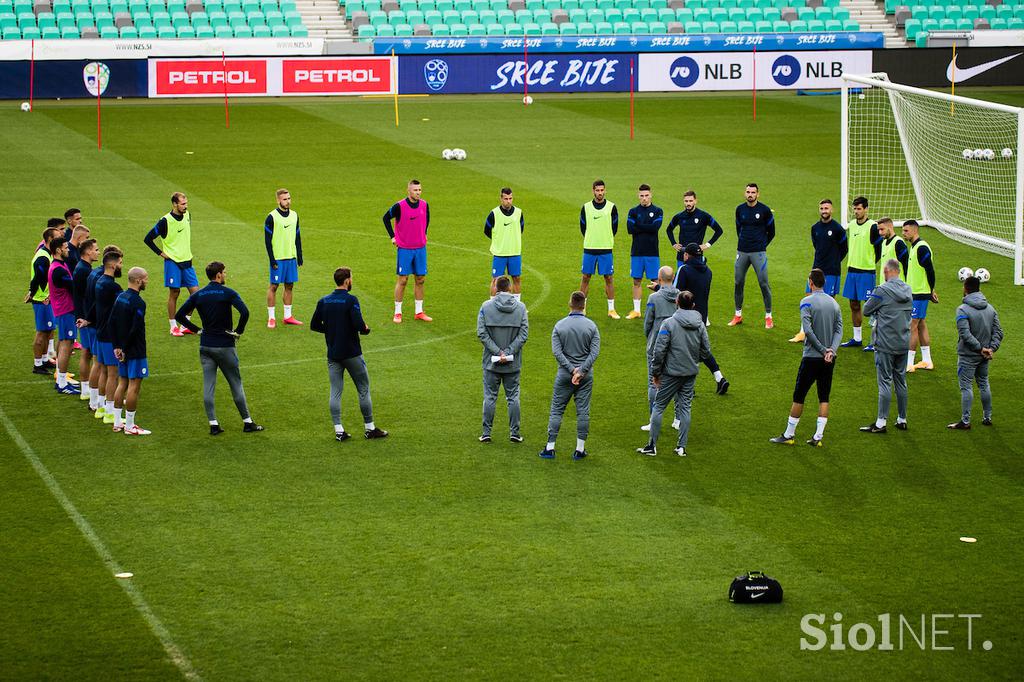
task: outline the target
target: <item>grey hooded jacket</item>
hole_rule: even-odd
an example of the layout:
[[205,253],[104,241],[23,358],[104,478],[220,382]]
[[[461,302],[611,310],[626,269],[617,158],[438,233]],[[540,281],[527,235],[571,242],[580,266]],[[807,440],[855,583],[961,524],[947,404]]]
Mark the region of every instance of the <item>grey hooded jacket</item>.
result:
[[910,325],[912,309],[912,291],[910,285],[896,277],[874,288],[869,294],[862,314],[875,317],[875,327],[872,333],[872,343],[876,351],[892,354],[903,354],[908,352],[910,345]]
[[574,369],[578,369],[585,375],[591,371],[600,351],[600,333],[595,323],[580,312],[571,312],[568,316],[558,321],[551,332],[552,352],[561,370],[571,373]]
[[956,309],[956,322],[959,339],[957,349],[958,355],[966,359],[981,360],[980,352],[984,348],[990,348],[994,351],[998,349],[1003,338],[1003,333],[996,310],[988,303],[982,292],[975,292],[964,296],[962,305]]
[[656,341],[651,366],[651,374],[655,376],[665,375],[686,377],[698,374],[699,366],[710,354],[710,342],[700,311],[677,309],[675,313],[661,324]]
[[[520,371],[522,363],[521,351],[528,338],[528,319],[526,306],[509,292],[498,292],[494,298],[482,304],[478,315],[477,334],[483,345],[483,369],[499,373],[512,373]],[[500,355],[503,350],[506,355],[513,355],[513,361],[509,363],[493,363],[490,357]]]
[[678,291],[673,285],[667,285],[662,287],[656,292],[649,295],[644,318],[644,331],[647,338],[647,347],[648,359],[652,356],[657,336],[663,321],[672,316],[677,309],[676,302]]

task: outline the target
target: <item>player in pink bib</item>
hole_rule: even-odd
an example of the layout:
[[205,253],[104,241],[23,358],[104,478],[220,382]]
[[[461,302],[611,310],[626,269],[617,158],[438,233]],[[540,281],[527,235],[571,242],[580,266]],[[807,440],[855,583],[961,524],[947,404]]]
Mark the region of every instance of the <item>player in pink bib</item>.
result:
[[426,242],[430,217],[428,203],[421,199],[422,188],[419,180],[413,179],[408,184],[406,198],[392,205],[382,218],[388,234],[397,250],[394,323],[402,323],[402,304],[409,275],[414,275],[415,319],[427,322],[433,321],[423,310],[424,284],[427,271],[427,261]]
[[57,355],[57,380],[54,387],[60,394],[79,395],[81,390],[68,382],[67,369],[73,345],[77,337],[77,320],[74,313],[73,289],[74,285],[72,275],[66,261],[69,255],[68,241],[63,237],[56,237],[50,241],[49,250],[52,257],[47,277],[50,304],[58,332]]

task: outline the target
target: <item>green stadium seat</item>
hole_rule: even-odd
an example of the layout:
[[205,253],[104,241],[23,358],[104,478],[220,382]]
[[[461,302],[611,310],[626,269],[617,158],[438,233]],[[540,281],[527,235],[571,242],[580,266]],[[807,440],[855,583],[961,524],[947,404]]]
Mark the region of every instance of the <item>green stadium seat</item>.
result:
[[233,29],[229,26],[218,26],[214,28],[215,38],[233,38]]
[[940,6],[929,6],[928,18],[936,20],[941,20],[945,18],[945,8]]
[[649,25],[645,22],[636,21],[629,24],[630,28],[630,32],[635,35],[647,35],[651,33]]
[[490,24],[486,26],[487,36],[501,36],[505,35],[504,27],[500,24]]
[[756,30],[754,22],[749,20],[744,20],[737,22],[737,31],[740,33],[754,33]]
[[613,33],[614,29],[611,23],[606,22],[603,21],[594,23],[594,34],[599,35],[609,35]]
[[559,25],[552,22],[546,22],[540,25],[540,30],[541,34],[546,36],[551,35],[559,35]]
[[481,22],[480,21],[479,13],[474,10],[462,10],[460,14],[461,23],[468,25]]
[[842,31],[843,27],[842,22],[834,19],[825,21],[825,25],[826,31],[831,32]]
[[915,42],[916,46],[922,48],[927,47],[927,40],[928,32],[920,32],[917,36],[914,42]]
[[523,36],[524,34],[523,26],[515,23],[505,24],[505,29],[506,35],[513,36]]
[[488,9],[483,10],[479,11],[479,19],[480,23],[486,26],[495,23],[499,23],[497,20],[497,16],[495,11]]
[[603,22],[606,20],[604,10],[600,9],[590,9],[586,11],[586,17],[587,21],[594,23]]
[[453,9],[442,12],[443,23],[449,27],[457,23],[461,23],[461,13]]
[[711,14],[711,21],[720,22],[728,19],[728,10],[720,7],[718,8],[714,8],[710,10]]
[[564,22],[558,26],[559,35],[564,36],[578,35],[578,28],[575,23],[571,22]]
[[384,24],[377,27],[377,37],[394,37],[395,33],[394,27],[393,27],[388,24]]
[[597,28],[593,23],[584,21],[576,24],[577,28],[577,33],[580,35],[597,35]]
[[496,12],[498,22],[503,26],[516,23],[515,20],[515,16],[513,12],[509,10],[505,9],[506,10],[500,10]]
[[657,21],[668,23],[676,20],[676,12],[670,8],[661,8],[656,10]]
[[790,22],[790,30],[793,32],[799,32],[801,33],[808,32],[808,22],[803,20],[798,19]]
[[710,9],[704,8],[698,8],[693,10],[693,19],[694,21],[703,23],[705,21],[711,21],[711,16]]
[[[197,36],[196,30],[190,26],[186,26],[177,29],[176,33],[176,37],[183,39],[192,38],[196,38]],[[267,30],[267,36],[256,36],[259,37],[270,37],[269,29],[265,29]]]
[[468,24],[468,35],[472,37],[482,37],[487,35],[486,26],[480,23],[473,24]]
[[780,20],[773,22],[773,32],[780,33],[786,33],[791,32],[790,23]]
[[667,33],[667,26],[665,22],[657,21],[648,22],[649,32],[652,35],[659,35]]
[[0,29],[0,36],[4,40],[16,40],[21,39],[21,30],[16,26]]
[[847,19],[842,22],[843,30],[845,31],[856,32],[861,30],[860,24],[855,20],[851,19]]
[[541,29],[540,25],[534,22],[523,24],[524,35],[531,36],[537,36],[541,35]]
[[989,21],[990,25],[990,29],[995,30],[1008,30],[1008,23],[1006,19],[1002,18],[994,18]]
[[151,26],[139,26],[138,29],[138,37],[141,39],[155,39],[157,36],[157,32],[155,28]]
[[[424,12],[416,9],[406,12],[407,24],[414,26],[425,23],[425,16]],[[268,18],[268,24],[269,22],[269,16]]]
[[465,37],[469,35],[468,26],[462,23],[458,23],[451,25],[451,36],[456,37]]
[[690,34],[698,34],[702,32],[702,27],[700,22],[693,21],[689,21],[684,23],[684,29],[685,33]]
[[[617,8],[605,9],[605,20],[612,24],[621,23],[629,23],[624,16],[623,11]],[[637,12],[636,16],[639,16]]]
[[618,35],[628,35],[632,32],[629,24],[624,22],[617,22],[613,24],[613,34]]
[[[550,10],[561,8],[567,11],[575,9],[580,9],[579,2],[578,0],[549,0],[551,1],[545,4],[546,8]],[[553,3],[554,7],[551,6]]]
[[[915,5],[910,8],[911,18],[920,21],[928,18],[929,7],[920,5]],[[994,7],[993,12],[994,14]]]
[[454,3],[450,0],[436,0],[435,7],[437,11],[441,12],[450,11],[454,11]]
[[364,24],[359,26],[357,30],[357,35],[359,38],[366,39],[374,37],[376,34],[376,28],[371,24]]
[[722,33],[729,34],[738,33],[738,26],[737,22],[727,20],[719,23],[720,32]]
[[202,39],[207,39],[215,37],[215,32],[213,28],[209,26],[199,26],[195,28],[196,37]]
[[777,8],[768,8],[763,11],[764,20],[769,22],[773,24],[777,21],[781,21],[781,11]]
[[249,38],[253,37],[252,30],[248,26],[233,28],[233,33],[235,38]]
[[701,23],[702,33],[707,34],[716,34],[721,32],[721,28],[719,23],[714,21],[706,21]]
[[424,11],[423,21],[422,23],[432,26],[438,24],[443,23],[443,18],[441,13],[436,10]]
[[536,10],[533,10],[533,15],[534,23],[541,24],[552,22],[552,15],[550,11],[545,9],[540,9]]
[[825,32],[825,25],[823,20],[817,19],[813,19],[806,22],[807,26],[806,27],[806,32]]
[[307,27],[303,25],[296,25],[291,27],[291,37],[309,37],[309,32]]

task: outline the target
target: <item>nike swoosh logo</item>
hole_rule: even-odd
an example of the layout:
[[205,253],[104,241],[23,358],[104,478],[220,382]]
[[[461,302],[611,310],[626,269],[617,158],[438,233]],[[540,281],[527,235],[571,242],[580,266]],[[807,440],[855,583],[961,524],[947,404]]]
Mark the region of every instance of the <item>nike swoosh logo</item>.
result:
[[957,67],[956,58],[952,59],[947,68],[946,77],[948,81],[953,83],[955,74],[956,82],[959,83],[968,80],[976,76],[1024,54],[1022,52],[972,67],[962,69]]
[[750,599],[758,599],[768,593],[766,592],[759,592],[759,593],[751,595]]

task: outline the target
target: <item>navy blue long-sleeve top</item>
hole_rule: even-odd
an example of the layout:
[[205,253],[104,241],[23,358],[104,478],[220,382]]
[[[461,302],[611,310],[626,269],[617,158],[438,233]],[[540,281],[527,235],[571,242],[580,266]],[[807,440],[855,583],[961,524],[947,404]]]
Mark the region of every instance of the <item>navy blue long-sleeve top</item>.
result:
[[311,331],[325,334],[328,359],[339,362],[362,354],[359,334],[368,334],[369,330],[362,317],[358,299],[345,289],[337,289],[319,300],[310,323]]
[[93,272],[92,264],[80,259],[74,270],[73,275],[74,286],[73,295],[76,319],[86,319],[87,306],[86,301],[89,281],[89,277]]
[[761,202],[757,202],[752,206],[748,206],[745,202],[737,206],[736,213],[737,251],[745,253],[753,253],[766,251],[768,246],[774,238],[775,234],[774,216],[770,208]]
[[113,342],[114,340],[111,322],[111,313],[116,300],[122,291],[121,287],[112,276],[101,274],[96,281],[94,299],[95,322],[97,333],[97,339],[102,342]]
[[662,227],[663,219],[663,209],[653,204],[646,207],[638,205],[629,210],[627,216],[627,233],[632,235],[631,256],[642,257],[659,257],[658,235]]
[[[701,246],[706,242],[712,245],[724,234],[724,230],[714,217],[701,209],[695,207],[693,211],[682,211],[676,214],[671,219],[667,231],[668,240],[671,245],[680,244],[685,247],[688,243],[695,243]],[[710,240],[706,240],[706,233],[709,228],[714,232]],[[683,251],[676,252],[677,261],[683,261]],[[675,228],[679,229],[678,237],[675,236]]]
[[811,227],[811,238],[814,251],[813,268],[820,268],[825,275],[841,276],[841,262],[847,255],[849,247],[846,231],[837,221],[831,220],[826,223],[819,221]]
[[[234,290],[216,282],[211,283],[191,295],[176,313],[175,318],[178,324],[194,332],[199,332],[200,328],[186,317],[197,309],[202,322],[202,331],[199,345],[209,347],[234,347],[236,338],[227,332],[232,331],[240,335],[244,332],[250,313],[239,294]],[[232,308],[239,312],[238,326],[233,326]]]
[[139,293],[133,289],[129,288],[118,295],[111,311],[109,325],[112,329],[112,342],[114,349],[122,349],[126,360],[146,358],[145,314],[146,310],[146,304]]

